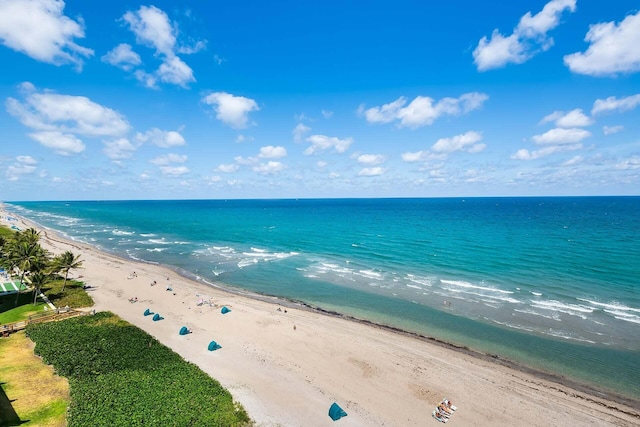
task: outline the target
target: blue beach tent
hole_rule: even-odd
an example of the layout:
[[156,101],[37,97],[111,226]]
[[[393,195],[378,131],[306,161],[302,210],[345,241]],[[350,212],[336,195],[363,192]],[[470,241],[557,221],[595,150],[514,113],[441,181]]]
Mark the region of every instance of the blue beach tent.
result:
[[230,309],[225,306],[223,306],[220,313],[225,314],[231,311]]
[[153,319],[151,320],[156,321],[163,320],[164,318],[158,314],[156,313],[153,317]]
[[144,312],[144,316],[148,316],[153,314],[155,313],[151,311],[147,308]]
[[338,404],[334,402],[331,406],[328,414],[333,421],[336,421],[341,418],[347,416],[347,414]]
[[211,341],[209,345],[208,344],[208,349],[209,351],[213,351],[221,348],[221,346],[215,341]]
[[185,326],[184,326],[180,329],[179,334],[181,335],[185,335],[189,334],[189,329]]

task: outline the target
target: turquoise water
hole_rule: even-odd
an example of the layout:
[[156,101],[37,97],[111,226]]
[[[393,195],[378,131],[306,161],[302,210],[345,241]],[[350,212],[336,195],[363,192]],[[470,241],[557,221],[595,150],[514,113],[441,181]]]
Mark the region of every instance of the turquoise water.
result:
[[24,202],[7,204],[6,208],[70,237],[129,258],[165,264],[203,280],[296,300],[488,352],[540,369],[635,398],[640,398],[640,197],[574,197],[570,198],[505,198],[282,200],[121,201],[94,202]]

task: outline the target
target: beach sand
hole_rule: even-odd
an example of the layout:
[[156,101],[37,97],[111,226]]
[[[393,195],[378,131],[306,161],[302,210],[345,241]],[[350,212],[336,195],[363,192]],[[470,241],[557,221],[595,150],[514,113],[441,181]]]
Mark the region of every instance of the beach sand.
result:
[[[220,382],[246,409],[258,426],[419,426],[440,424],[430,413],[445,396],[459,408],[451,418],[449,425],[516,425],[537,426],[640,425],[640,409],[633,403],[625,403],[590,394],[502,364],[422,338],[272,298],[257,298],[217,288],[181,277],[168,268],[115,257],[84,244],[66,240],[47,229],[42,231],[41,245],[55,254],[68,250],[81,255],[84,268],[71,272],[90,287],[88,291],[95,301],[95,311],[110,311],[149,333]],[[328,417],[328,409],[334,401],[349,415],[335,422]],[[148,308],[165,319],[156,322],[142,314]],[[9,224],[23,228],[34,225],[21,217]],[[223,347],[210,353],[206,347],[213,339]],[[185,325],[194,332],[181,337],[177,332]],[[221,306],[231,308],[230,314],[221,314]],[[4,210],[1,214],[3,223],[8,224]],[[138,301],[132,304],[128,299],[137,297]],[[199,305],[204,300],[212,303]]]

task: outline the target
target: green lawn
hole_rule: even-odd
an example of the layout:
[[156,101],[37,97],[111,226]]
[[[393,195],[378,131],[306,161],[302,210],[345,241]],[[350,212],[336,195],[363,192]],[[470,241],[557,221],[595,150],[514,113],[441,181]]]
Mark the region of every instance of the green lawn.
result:
[[33,294],[29,292],[20,294],[17,307],[15,304],[16,295],[8,295],[2,298],[0,302],[0,324],[5,324],[27,319],[30,315],[38,313],[43,311],[46,305],[39,298],[34,306],[33,302]]

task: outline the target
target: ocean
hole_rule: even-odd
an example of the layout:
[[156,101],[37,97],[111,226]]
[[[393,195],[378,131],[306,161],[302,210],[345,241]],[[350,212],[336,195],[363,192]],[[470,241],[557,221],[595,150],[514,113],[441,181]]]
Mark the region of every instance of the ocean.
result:
[[182,274],[205,282],[296,301],[463,346],[601,390],[640,400],[640,197],[545,197],[535,198],[350,199],[15,202],[5,203],[6,209],[78,241],[82,241],[119,256],[170,266]]

